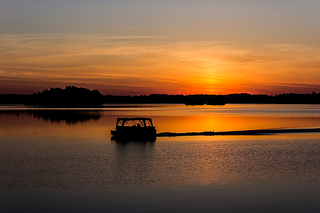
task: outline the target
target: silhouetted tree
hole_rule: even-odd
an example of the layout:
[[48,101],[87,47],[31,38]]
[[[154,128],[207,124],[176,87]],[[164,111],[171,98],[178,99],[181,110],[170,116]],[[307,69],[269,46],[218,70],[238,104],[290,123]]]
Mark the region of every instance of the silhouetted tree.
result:
[[64,89],[58,88],[52,88],[49,90],[46,89],[41,92],[35,93],[33,94],[32,98],[28,104],[41,105],[102,105],[103,95],[97,90],[90,91],[89,89],[84,88],[80,88],[73,86],[68,86]]

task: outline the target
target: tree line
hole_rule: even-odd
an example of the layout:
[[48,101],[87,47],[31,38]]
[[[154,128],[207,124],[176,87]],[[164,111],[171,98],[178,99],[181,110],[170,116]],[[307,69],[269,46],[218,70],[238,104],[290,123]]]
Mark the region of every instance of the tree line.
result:
[[320,104],[320,93],[313,92],[305,94],[299,93],[285,93],[276,95],[250,94],[246,93],[222,95],[208,95],[204,94],[190,95],[175,95],[161,94],[139,95],[132,96],[128,95],[103,95],[97,90],[90,90],[86,88],[71,86],[67,86],[65,89],[57,88],[46,89],[42,91],[29,95],[25,94],[0,94],[0,104],[8,104],[53,105],[96,105],[117,103],[121,104],[132,103],[185,103],[191,105],[201,105],[206,103],[214,105],[217,104],[221,105],[227,103],[252,103],[299,104]]

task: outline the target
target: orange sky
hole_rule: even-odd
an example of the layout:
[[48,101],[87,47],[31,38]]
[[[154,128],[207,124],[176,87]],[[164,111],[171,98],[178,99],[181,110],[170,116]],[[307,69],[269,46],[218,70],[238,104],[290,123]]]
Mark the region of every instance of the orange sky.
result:
[[104,94],[147,94],[156,93],[179,94],[222,94],[237,93],[274,94],[286,92],[309,93],[313,91],[320,92],[320,28],[318,22],[320,5],[316,1],[308,0],[302,3],[298,1],[271,2],[242,0],[242,4],[232,4],[215,1],[210,2],[202,0],[197,3],[183,3],[179,0],[166,4],[153,1],[139,1],[133,6],[128,0],[120,3],[114,1],[104,2],[94,0],[98,5],[92,6],[72,0],[55,3],[45,0],[40,2],[33,0],[28,2],[16,0],[3,2],[0,8],[0,64],[0,93],[33,93],[47,88],[71,85],[99,90]]

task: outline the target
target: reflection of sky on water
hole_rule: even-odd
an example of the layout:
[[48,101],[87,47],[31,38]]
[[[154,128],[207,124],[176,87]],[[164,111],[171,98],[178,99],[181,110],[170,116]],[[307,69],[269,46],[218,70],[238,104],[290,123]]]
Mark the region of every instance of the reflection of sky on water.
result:
[[[0,208],[8,212],[42,211],[46,212],[124,212],[276,212],[319,212],[320,151],[319,134],[289,134],[265,136],[205,136],[157,138],[156,142],[119,142],[111,140],[110,130],[114,128],[119,115],[110,115],[121,112],[114,110],[108,111],[84,110],[68,113],[62,110],[54,113],[50,111],[19,111],[19,116],[13,111],[0,113]],[[185,116],[170,116],[166,110],[171,113],[180,107],[175,105],[172,112],[169,107],[156,108],[149,116],[159,132],[166,131],[178,132],[216,130],[228,130],[291,127],[320,127],[320,117],[296,116],[254,116],[232,115],[204,115],[197,113]],[[200,107],[190,108],[186,106],[187,110],[206,111]],[[136,111],[134,116],[129,112],[122,117],[134,117],[140,114]],[[74,122],[68,122],[70,115]]]
[[[215,131],[224,131],[262,129],[297,128],[320,128],[320,113],[316,105],[235,105],[216,107],[203,106],[189,107],[182,105],[145,105],[137,107],[141,105],[130,106],[129,112],[123,108],[112,109],[110,108],[91,110],[93,109],[71,109],[67,110],[63,109],[49,110],[40,109],[26,110],[0,110],[0,135],[41,136],[53,136],[57,135],[61,136],[80,137],[106,137],[115,126],[117,117],[149,117],[153,119],[153,122],[158,132],[192,132]],[[278,113],[283,112],[283,116],[267,114],[266,111],[273,111],[278,108]],[[211,111],[219,111],[222,109],[229,113],[218,113],[212,114]],[[246,115],[237,112],[246,110]],[[258,110],[262,113],[260,115],[256,114]],[[19,113],[18,117],[16,112]]]
[[229,104],[222,106],[205,105],[199,106],[188,106],[180,104],[170,104],[172,105],[164,104],[147,104],[143,105],[118,106],[110,105],[103,109],[105,115],[119,115],[142,116],[211,116],[234,116],[275,117],[320,117],[320,110],[319,105],[309,105],[305,104],[301,105],[295,104]]
[[320,117],[320,107],[316,104],[227,104],[223,106],[206,105],[198,106],[188,106],[181,104],[105,104],[103,108],[51,108],[27,107],[23,105],[0,105],[0,111],[15,111],[13,110],[31,111],[38,110],[43,111],[47,110],[78,111],[101,111],[101,115],[142,116],[206,116],[210,115],[219,116],[240,116],[263,117],[279,117],[283,118],[286,117],[290,118],[295,117]]
[[244,183],[267,184],[281,183],[318,182],[320,175],[320,150],[319,139],[305,138],[301,137],[296,139],[279,136],[256,136],[252,137],[200,137],[162,138],[154,142],[109,143],[98,139],[80,139],[60,138],[35,139],[9,138],[2,140],[0,153],[1,189],[34,189],[103,187],[111,187],[121,188],[131,186],[139,186],[210,185],[224,185]]

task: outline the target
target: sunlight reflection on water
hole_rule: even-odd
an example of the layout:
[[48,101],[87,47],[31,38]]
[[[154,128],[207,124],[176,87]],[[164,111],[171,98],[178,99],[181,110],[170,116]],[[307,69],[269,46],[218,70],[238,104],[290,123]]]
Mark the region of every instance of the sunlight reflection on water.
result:
[[125,143],[109,142],[93,139],[45,139],[28,141],[13,139],[2,140],[1,163],[0,167],[2,175],[1,188],[78,188],[91,186],[96,187],[119,187],[151,185],[190,185],[197,184],[202,185],[215,184],[219,185],[243,183],[272,183],[295,182],[312,182],[319,181],[320,173],[320,144],[318,139],[288,139],[281,137],[255,136],[254,140],[243,137],[234,138],[230,137],[195,137],[173,138],[162,138],[154,142],[133,142]]
[[[213,115],[209,113],[215,109],[204,107],[189,107],[176,105],[163,107],[153,106],[146,110],[147,106],[132,111],[120,110],[57,110],[53,113],[47,110],[29,111],[1,111],[0,116],[0,207],[7,212],[20,212],[40,210],[44,212],[77,212],[82,211],[107,212],[206,212],[210,211],[227,212],[295,212],[319,212],[320,154],[320,134],[302,134],[259,136],[206,136],[159,138],[154,142],[135,142],[119,143],[110,139],[110,130],[114,128],[116,120],[122,112],[124,116],[147,116],[152,118],[158,131],[183,131],[230,130],[289,127],[320,127],[320,115],[316,106],[275,106],[284,111],[284,116],[269,116],[274,106],[262,105],[262,110],[253,105],[239,106],[230,106],[232,113]],[[242,110],[247,110],[247,115],[243,117]],[[259,116],[255,115],[256,111],[262,112]]]

